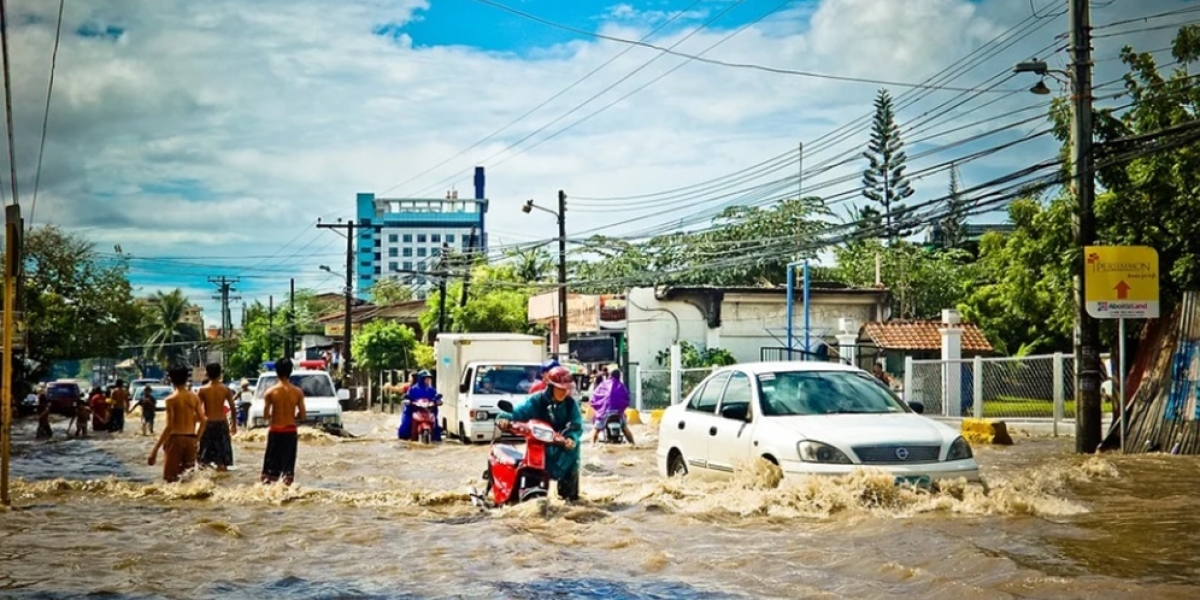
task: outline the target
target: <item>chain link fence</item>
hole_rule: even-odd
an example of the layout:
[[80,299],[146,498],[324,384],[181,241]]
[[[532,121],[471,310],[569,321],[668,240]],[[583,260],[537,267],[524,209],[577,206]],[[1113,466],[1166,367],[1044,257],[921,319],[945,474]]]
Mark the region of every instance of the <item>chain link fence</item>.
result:
[[[1037,356],[963,359],[959,360],[908,360],[905,367],[904,398],[924,404],[926,414],[933,416],[1019,419],[1028,420],[1073,420],[1075,416],[1074,387],[1074,357],[1063,354]],[[1104,411],[1111,411],[1111,403],[1105,402]]]

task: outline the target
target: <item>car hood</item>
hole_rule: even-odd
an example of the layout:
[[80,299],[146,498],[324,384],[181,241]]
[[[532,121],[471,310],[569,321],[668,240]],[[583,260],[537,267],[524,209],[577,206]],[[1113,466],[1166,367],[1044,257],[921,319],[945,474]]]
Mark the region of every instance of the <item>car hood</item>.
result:
[[[336,413],[341,411],[341,405],[339,401],[336,397],[305,397],[304,402],[307,413],[316,413],[323,414]],[[264,406],[264,401],[260,398],[255,398],[251,404],[251,411],[261,414]]]
[[847,447],[867,445],[912,444],[942,445],[956,438],[958,433],[945,425],[913,413],[885,413],[881,414],[842,414],[778,417],[768,418],[777,426],[807,439]]

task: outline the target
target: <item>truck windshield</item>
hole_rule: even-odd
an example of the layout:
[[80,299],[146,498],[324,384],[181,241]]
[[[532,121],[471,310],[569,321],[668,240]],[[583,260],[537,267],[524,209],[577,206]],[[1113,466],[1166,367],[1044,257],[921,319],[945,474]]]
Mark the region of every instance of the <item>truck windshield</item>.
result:
[[537,381],[539,374],[539,367],[524,365],[485,365],[477,368],[473,389],[474,393],[487,394],[528,394],[531,386]]

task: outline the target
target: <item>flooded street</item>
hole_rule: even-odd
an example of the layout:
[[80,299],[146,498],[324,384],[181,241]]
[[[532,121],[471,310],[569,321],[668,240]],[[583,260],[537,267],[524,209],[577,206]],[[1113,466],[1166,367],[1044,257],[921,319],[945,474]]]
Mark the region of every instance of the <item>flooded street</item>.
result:
[[334,438],[314,431],[302,438],[295,488],[265,487],[256,483],[266,439],[259,430],[235,438],[236,471],[169,485],[156,482],[160,469],[144,465],[152,439],[133,432],[67,441],[56,421],[56,442],[33,442],[33,421],[21,421],[14,430],[14,509],[0,515],[0,596],[7,598],[71,598],[102,591],[107,598],[258,597],[303,598],[883,598],[900,594],[924,598],[1195,598],[1200,581],[1200,517],[1194,508],[1200,461],[1189,456],[1074,457],[1071,439],[1018,436],[1015,447],[975,449],[988,485],[954,487],[935,494],[894,487],[889,478],[864,474],[842,480],[788,480],[777,488],[766,468],[727,482],[664,481],[654,473],[653,435],[638,427],[640,448],[584,446],[583,503],[570,507],[553,500],[485,513],[471,506],[464,490],[480,481],[488,446],[417,447],[394,441],[394,416],[347,413],[347,427],[358,439]]

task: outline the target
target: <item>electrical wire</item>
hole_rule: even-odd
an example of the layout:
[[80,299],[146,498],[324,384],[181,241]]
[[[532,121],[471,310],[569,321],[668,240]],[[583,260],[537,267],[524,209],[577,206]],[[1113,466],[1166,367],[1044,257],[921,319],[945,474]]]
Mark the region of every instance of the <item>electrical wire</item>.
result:
[[57,22],[53,47],[41,132],[34,185],[30,210],[27,220],[28,224],[27,228],[32,226],[36,209],[42,171],[43,160],[48,128],[48,122],[55,78],[57,58],[60,42],[65,4],[65,0],[60,0],[57,15]]
[[2,52],[4,88],[5,94],[5,111],[12,197],[12,202],[15,206],[19,202],[13,119],[11,81],[7,24],[7,9],[5,0],[0,0],[0,48]]

